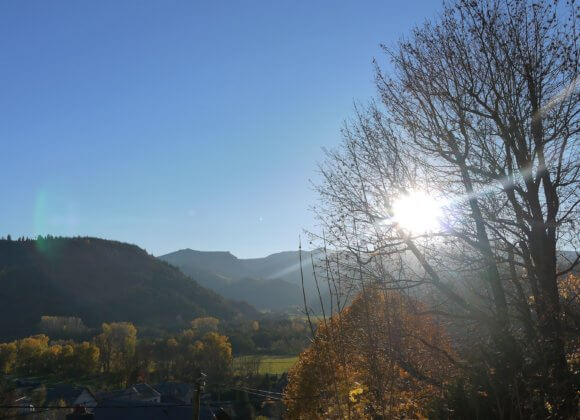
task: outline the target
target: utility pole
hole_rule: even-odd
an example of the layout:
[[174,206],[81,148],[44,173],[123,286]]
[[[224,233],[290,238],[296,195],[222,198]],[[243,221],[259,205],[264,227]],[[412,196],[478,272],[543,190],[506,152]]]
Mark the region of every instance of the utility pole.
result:
[[192,403],[193,407],[193,420],[199,420],[200,416],[200,402],[201,392],[205,385],[205,378],[206,376],[198,367],[195,372],[194,394]]

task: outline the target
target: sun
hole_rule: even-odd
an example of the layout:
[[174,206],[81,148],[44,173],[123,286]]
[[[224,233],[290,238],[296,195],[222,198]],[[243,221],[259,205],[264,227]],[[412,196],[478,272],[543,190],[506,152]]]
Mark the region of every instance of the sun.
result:
[[422,234],[432,232],[440,228],[440,221],[442,214],[441,204],[432,197],[421,191],[413,191],[402,196],[393,203],[392,210],[392,219],[398,227],[410,234]]

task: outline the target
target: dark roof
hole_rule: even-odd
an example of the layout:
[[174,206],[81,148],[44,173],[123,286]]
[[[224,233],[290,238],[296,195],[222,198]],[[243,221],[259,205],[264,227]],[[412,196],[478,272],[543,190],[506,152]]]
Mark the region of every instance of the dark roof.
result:
[[160,393],[153,388],[147,384],[137,384],[128,388],[120,390],[116,390],[108,392],[101,393],[97,396],[99,401],[112,400],[139,401],[148,400],[160,397]]
[[188,394],[193,391],[193,386],[189,384],[185,383],[175,382],[165,382],[153,385],[153,386],[164,398],[170,397],[178,399],[186,403],[190,403]]
[[141,383],[133,386],[133,387],[139,394],[145,398],[156,398],[160,397],[161,394],[159,392],[149,385],[145,383]]
[[32,404],[32,401],[30,397],[28,396],[22,396],[14,400],[15,405],[22,406],[28,406]]
[[80,396],[82,392],[86,390],[88,393],[92,395],[89,390],[85,387],[81,387],[68,384],[60,384],[56,385],[50,385],[46,386],[46,393],[45,404],[49,405],[53,403],[61,400],[70,405]]
[[[99,404],[94,410],[95,420],[124,420],[128,419],[135,420],[156,420],[160,419],[173,420],[191,420],[193,415],[191,406],[176,406],[169,404],[147,403],[136,401],[116,400],[109,400]],[[210,409],[202,406],[200,412],[200,420],[215,420],[215,417]]]
[[163,403],[175,405],[180,405],[189,403],[180,398],[169,395],[162,394],[161,397],[160,402]]
[[41,385],[41,384],[38,380],[34,379],[24,378],[15,378],[13,381],[16,386],[19,387],[36,387]]

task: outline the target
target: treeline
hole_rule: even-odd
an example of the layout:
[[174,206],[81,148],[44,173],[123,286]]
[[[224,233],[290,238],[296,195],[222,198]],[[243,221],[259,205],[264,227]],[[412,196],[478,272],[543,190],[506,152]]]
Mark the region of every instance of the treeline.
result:
[[42,333],[50,335],[58,334],[59,335],[80,335],[89,332],[89,330],[80,317],[54,316],[49,316],[45,315],[41,317],[40,325],[40,329]]
[[41,334],[6,343],[0,343],[0,374],[41,375],[58,372],[63,375],[82,376],[93,374],[98,371],[100,356],[100,349],[96,344],[86,341],[79,343],[72,342],[58,343],[51,343],[47,335]]
[[[45,236],[39,235],[38,234],[36,238],[26,237],[28,236],[21,236],[14,240],[22,242],[24,241],[39,240],[47,240],[58,239],[62,239],[65,237],[59,236],[54,236],[49,234]],[[11,241],[13,240],[12,236],[8,233],[6,237],[0,237],[0,240],[4,240]]]
[[194,319],[188,328],[168,338],[149,339],[138,339],[137,329],[133,324],[125,322],[103,323],[101,332],[90,341],[76,342],[72,340],[51,341],[48,335],[41,334],[5,343],[0,343],[0,373],[33,376],[56,375],[69,379],[90,376],[100,376],[104,383],[111,385],[123,385],[141,380],[175,380],[190,381],[196,369],[200,368],[216,381],[226,380],[231,373],[232,357],[232,349],[228,337],[217,332],[219,321],[213,317]]
[[[198,368],[208,375],[208,386],[218,386],[229,380],[233,374],[232,363],[234,354],[297,354],[307,346],[306,323],[301,320],[242,321],[223,323],[212,317],[200,317],[191,321],[188,327],[178,333],[154,337],[138,337],[137,327],[129,322],[102,323],[101,332],[83,342],[72,339],[51,339],[47,333],[32,336],[0,344],[0,373],[5,375],[42,376],[56,375],[68,379],[97,376],[107,385],[118,386],[136,382],[154,382],[172,380],[188,382],[192,380]],[[61,333],[66,325],[71,335],[83,329],[84,323],[78,318],[52,317],[44,316],[42,323],[46,331],[51,330]]]
[[223,324],[222,329],[223,333],[229,337],[232,344],[233,350],[236,355],[260,354],[283,355],[296,355],[305,349],[309,344],[309,336],[307,324],[304,320],[298,319],[266,319],[258,321],[241,321],[227,322]]

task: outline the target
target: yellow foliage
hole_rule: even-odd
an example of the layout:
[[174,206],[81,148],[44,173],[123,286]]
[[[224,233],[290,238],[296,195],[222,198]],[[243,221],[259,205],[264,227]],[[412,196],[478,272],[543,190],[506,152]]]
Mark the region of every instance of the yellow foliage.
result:
[[105,372],[128,370],[130,367],[131,360],[136,351],[137,335],[137,329],[132,323],[124,322],[115,322],[111,323],[102,323],[102,333],[95,338],[95,343],[99,349]]
[[357,383],[356,385],[357,385],[354,389],[350,390],[349,394],[349,398],[352,403],[356,403],[357,401],[357,397],[363,393],[364,391],[362,387]]
[[17,345],[13,342],[11,343],[0,343],[0,373],[5,374],[10,374],[15,366],[17,358]]
[[351,305],[340,314],[319,324],[313,345],[301,354],[299,360],[289,373],[289,382],[284,395],[288,419],[373,418],[379,416],[386,418],[425,418],[422,409],[426,402],[441,391],[441,385],[452,379],[455,371],[454,365],[450,360],[453,356],[450,341],[438,321],[430,316],[418,314],[422,308],[420,303],[398,293],[371,288],[356,298]]
[[201,317],[195,319],[191,321],[190,325],[192,330],[197,337],[200,337],[204,335],[209,332],[214,332],[218,331],[219,323],[219,319],[212,317]]
[[[570,303],[577,299],[580,294],[580,277],[570,273],[567,277],[564,277],[558,281],[559,294],[562,300],[566,303]],[[575,303],[578,304],[578,302]]]

